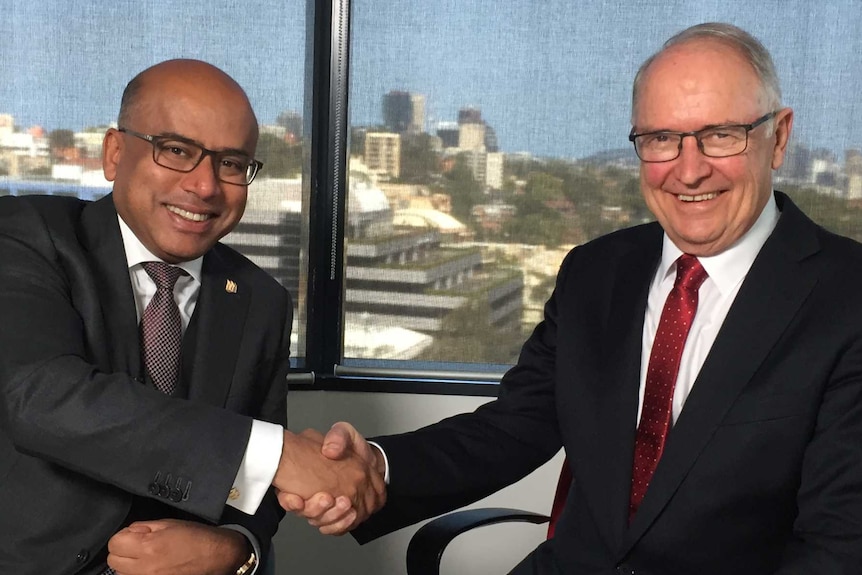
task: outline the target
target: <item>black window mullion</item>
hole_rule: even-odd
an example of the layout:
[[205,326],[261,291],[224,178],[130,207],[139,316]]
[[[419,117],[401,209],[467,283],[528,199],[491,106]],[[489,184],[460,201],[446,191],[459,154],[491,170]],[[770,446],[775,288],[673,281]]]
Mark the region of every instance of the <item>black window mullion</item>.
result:
[[308,262],[306,368],[316,373],[331,374],[335,365],[340,362],[343,347],[344,263],[344,225],[346,213],[347,120],[349,24],[349,0],[308,0],[313,22],[311,94],[307,95],[306,102],[311,102],[311,134],[310,183]]

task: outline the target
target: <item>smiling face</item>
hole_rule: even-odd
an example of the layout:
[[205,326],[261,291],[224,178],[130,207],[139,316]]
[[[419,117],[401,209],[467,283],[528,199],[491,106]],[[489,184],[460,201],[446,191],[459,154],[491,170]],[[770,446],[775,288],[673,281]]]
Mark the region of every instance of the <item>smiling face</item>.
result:
[[[722,158],[709,158],[701,153],[693,136],[684,138],[680,155],[676,160],[659,163],[640,163],[640,184],[646,203],[672,241],[684,252],[699,256],[715,255],[727,249],[751,228],[769,199],[772,189],[772,171],[781,165],[792,123],[792,111],[785,107],[773,119],[749,132],[747,150],[740,155]],[[747,124],[769,112],[760,81],[751,65],[735,50],[714,40],[693,40],[668,49],[657,57],[645,72],[633,116],[636,133],[664,130],[686,132],[722,124]]]
[[[113,197],[118,213],[144,245],[155,255],[171,263],[193,260],[203,255],[222,237],[232,230],[240,220],[246,205],[247,186],[221,182],[216,178],[211,156],[206,158],[190,173],[180,173],[157,165],[153,160],[153,148],[149,142],[113,129],[106,134],[103,146],[103,167],[106,179],[113,182]],[[254,155],[258,134],[256,119],[244,93],[234,81],[218,69],[202,62],[187,60],[173,60],[155,66],[141,74],[141,83],[132,104],[123,116],[124,128],[151,135],[173,135],[191,139],[212,150],[241,150],[250,156]]]

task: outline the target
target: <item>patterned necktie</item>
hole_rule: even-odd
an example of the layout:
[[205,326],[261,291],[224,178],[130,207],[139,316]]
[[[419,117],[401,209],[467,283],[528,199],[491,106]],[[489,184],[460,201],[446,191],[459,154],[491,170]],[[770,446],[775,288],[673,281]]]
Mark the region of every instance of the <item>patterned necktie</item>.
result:
[[644,496],[662,453],[672,417],[672,401],[682,353],[688,332],[697,309],[699,288],[708,275],[696,257],[684,253],[677,261],[677,273],[674,285],[667,298],[662,312],[649,359],[641,418],[636,435],[629,515],[631,521]]
[[[145,366],[155,387],[166,394],[171,394],[176,387],[179,369],[182,334],[182,326],[180,314],[174,298],[173,290],[176,282],[185,272],[179,268],[163,262],[146,262],[141,265],[156,284],[157,288],[156,292],[145,309],[140,324],[142,348]],[[107,567],[100,575],[117,575],[113,569]]]
[[170,394],[175,390],[179,371],[182,334],[182,325],[180,315],[173,293],[175,283],[184,272],[180,268],[161,262],[146,262],[142,266],[156,284],[157,288],[156,292],[143,313],[140,324],[144,363],[152,381],[156,388],[166,394]]

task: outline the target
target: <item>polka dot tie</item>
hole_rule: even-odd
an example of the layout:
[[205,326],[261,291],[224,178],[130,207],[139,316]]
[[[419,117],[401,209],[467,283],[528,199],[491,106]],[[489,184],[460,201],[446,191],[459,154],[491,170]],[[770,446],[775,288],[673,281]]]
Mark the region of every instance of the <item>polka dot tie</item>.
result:
[[684,253],[677,261],[677,273],[674,285],[667,298],[662,312],[649,359],[641,417],[636,435],[629,514],[629,521],[633,518],[644,496],[662,453],[672,417],[672,401],[682,353],[688,332],[697,309],[699,288],[708,275],[696,257]]
[[180,268],[161,262],[147,262],[142,265],[157,287],[156,292],[144,311],[140,324],[144,363],[151,379],[156,388],[166,394],[170,394],[175,390],[179,371],[182,334],[182,325],[179,311],[173,296],[174,286],[179,277],[185,273]]

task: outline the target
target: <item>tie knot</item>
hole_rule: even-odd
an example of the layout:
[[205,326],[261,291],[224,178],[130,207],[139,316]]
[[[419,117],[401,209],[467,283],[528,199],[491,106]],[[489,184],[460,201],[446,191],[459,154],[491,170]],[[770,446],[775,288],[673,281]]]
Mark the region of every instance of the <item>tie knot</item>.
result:
[[181,268],[162,262],[151,261],[143,263],[142,265],[146,272],[153,280],[156,284],[158,289],[166,289],[172,291],[178,278],[185,273]]
[[680,286],[685,289],[698,290],[701,285],[709,275],[707,273],[697,258],[689,254],[683,254],[677,261],[677,273],[675,281],[675,286]]

